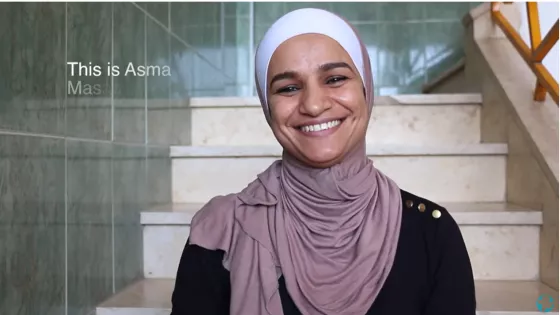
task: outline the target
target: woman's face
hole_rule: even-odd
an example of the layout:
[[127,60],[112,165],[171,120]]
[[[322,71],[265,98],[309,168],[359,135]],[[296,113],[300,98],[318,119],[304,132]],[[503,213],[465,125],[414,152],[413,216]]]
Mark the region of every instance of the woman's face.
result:
[[272,56],[269,66],[267,78],[267,92],[268,102],[271,113],[271,126],[275,136],[285,150],[300,161],[310,166],[321,168],[329,167],[340,162],[348,152],[364,141],[369,117],[361,77],[348,53],[334,40],[326,36],[318,34],[305,34],[291,38],[280,45]]

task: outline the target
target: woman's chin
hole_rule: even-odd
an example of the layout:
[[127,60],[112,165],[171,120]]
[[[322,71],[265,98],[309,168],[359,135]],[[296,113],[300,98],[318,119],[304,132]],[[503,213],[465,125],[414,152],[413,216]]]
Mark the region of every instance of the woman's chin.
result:
[[312,167],[321,168],[325,168],[329,167],[338,163],[343,159],[343,153],[339,150],[331,150],[324,148],[317,150],[309,150],[312,148],[306,148],[306,150],[300,151],[301,159],[305,163]]

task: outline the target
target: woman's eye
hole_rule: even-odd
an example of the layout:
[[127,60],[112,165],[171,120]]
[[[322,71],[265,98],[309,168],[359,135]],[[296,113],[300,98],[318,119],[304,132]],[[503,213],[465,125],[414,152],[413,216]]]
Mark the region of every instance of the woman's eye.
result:
[[342,76],[334,76],[336,77],[331,77],[327,80],[327,84],[329,84],[338,83],[343,81],[347,79],[346,77]]
[[283,87],[277,90],[277,93],[288,93],[297,91],[297,87],[295,86],[286,86],[288,87]]

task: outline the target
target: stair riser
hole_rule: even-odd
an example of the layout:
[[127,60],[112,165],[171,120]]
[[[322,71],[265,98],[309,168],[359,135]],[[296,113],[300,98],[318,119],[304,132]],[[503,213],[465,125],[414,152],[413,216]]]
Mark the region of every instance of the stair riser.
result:
[[162,308],[156,309],[158,308],[98,308],[95,314],[98,315],[170,315],[171,309]]
[[[171,308],[151,309],[122,308],[106,309],[98,309],[96,315],[169,315],[171,311]],[[476,315],[542,315],[542,312],[517,312],[483,311],[476,311]],[[559,312],[548,312],[547,315],[559,315]]]
[[[539,225],[517,225],[489,226],[477,225],[460,226],[470,257],[474,272],[475,280],[533,280],[538,279],[538,263]],[[149,278],[175,278],[181,255],[190,230],[189,225],[145,225],[144,230],[144,277]]]
[[[473,156],[384,156],[373,158],[376,167],[392,178],[404,189],[428,199],[444,202],[503,201],[505,194],[505,155],[475,155]],[[243,189],[249,183],[255,179],[257,174],[265,170],[277,158],[258,157],[254,158],[174,158],[172,162],[173,203],[205,203],[214,196],[237,192]]]
[[[397,106],[378,106],[374,107],[370,124],[367,135],[367,142],[371,144],[408,144],[412,145],[437,144],[479,143],[480,139],[480,105],[399,105]],[[213,108],[192,108],[192,145],[272,145],[277,143],[265,119],[261,107]]]

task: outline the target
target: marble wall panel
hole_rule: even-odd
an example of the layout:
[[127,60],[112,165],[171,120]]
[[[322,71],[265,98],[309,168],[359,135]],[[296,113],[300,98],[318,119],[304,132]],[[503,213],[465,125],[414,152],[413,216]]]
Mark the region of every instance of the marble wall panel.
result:
[[[65,3],[0,3],[0,129],[59,135],[64,135],[64,103],[66,87],[65,76]],[[48,29],[48,32],[38,31]]]
[[144,71],[145,61],[145,27],[146,17],[144,13],[131,3],[113,3],[114,26],[113,31],[113,66],[117,66],[119,70],[119,75],[113,76],[114,140],[122,142],[145,143],[146,118],[146,104],[145,100],[146,78],[140,71]]
[[68,249],[68,315],[83,315],[90,311],[101,301],[109,297],[113,292],[112,192],[111,177],[112,144],[108,142],[103,143],[79,141],[67,141],[67,203],[68,213],[67,217]]
[[111,76],[107,75],[107,65],[111,62],[112,42],[112,3],[82,3],[67,3],[67,61],[75,64],[67,67],[68,91],[67,103],[66,136],[100,140],[111,140],[112,113],[111,104],[112,89],[111,82]]
[[113,175],[114,247],[115,281],[115,291],[119,291],[142,276],[143,270],[142,237],[142,228],[140,224],[140,212],[147,208],[146,163],[146,147],[133,145],[113,145],[113,160],[112,165]]
[[58,315],[65,313],[65,194],[64,177],[65,171],[64,140],[38,137],[19,136],[0,134],[0,314],[37,315],[35,314]]

